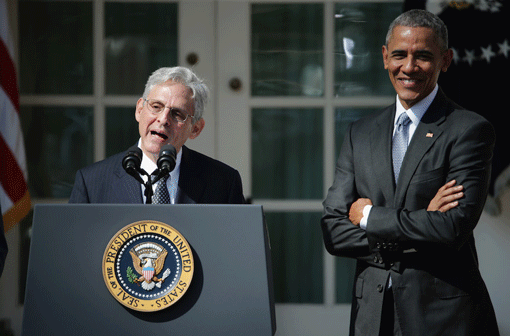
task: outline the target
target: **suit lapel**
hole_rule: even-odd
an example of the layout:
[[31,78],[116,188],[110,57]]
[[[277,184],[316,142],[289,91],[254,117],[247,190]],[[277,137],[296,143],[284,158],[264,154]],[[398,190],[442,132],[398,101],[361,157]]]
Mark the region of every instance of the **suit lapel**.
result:
[[392,144],[393,119],[395,112],[395,104],[393,104],[380,114],[375,123],[370,135],[371,159],[373,170],[377,178],[377,182],[384,195],[385,199],[389,202],[394,198],[395,187],[393,175],[392,158],[391,152]]
[[442,134],[444,130],[439,126],[445,119],[445,97],[441,90],[439,90],[436,97],[423,117],[412,138],[403,161],[397,186],[395,197],[395,206],[398,207],[402,206],[407,189],[414,174],[423,157]]
[[202,175],[200,172],[200,165],[194,162],[194,156],[191,150],[184,146],[180,149],[183,151],[182,155],[178,188],[177,203],[184,204],[194,204],[200,202],[203,196],[205,183],[202,179]]
[[141,184],[133,177],[128,174],[122,167],[122,162],[119,162],[119,164],[115,165],[114,174],[117,180],[114,182],[114,186],[118,191],[119,195],[124,199],[126,203],[137,204],[143,203],[141,188]]

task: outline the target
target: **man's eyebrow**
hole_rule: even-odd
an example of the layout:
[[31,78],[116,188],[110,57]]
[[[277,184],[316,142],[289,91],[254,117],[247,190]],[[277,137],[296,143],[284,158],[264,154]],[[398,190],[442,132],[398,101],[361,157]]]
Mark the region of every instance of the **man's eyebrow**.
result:
[[391,53],[392,55],[395,54],[406,54],[407,52],[408,51],[397,49],[395,51],[394,49]]
[[[431,56],[434,54],[431,51],[424,49],[420,50],[418,50],[414,52],[415,55],[422,56],[424,55]],[[401,55],[409,53],[405,50],[397,49],[391,52],[391,55]]]
[[431,51],[427,50],[420,50],[416,51],[416,54],[419,55],[433,56],[434,55]]

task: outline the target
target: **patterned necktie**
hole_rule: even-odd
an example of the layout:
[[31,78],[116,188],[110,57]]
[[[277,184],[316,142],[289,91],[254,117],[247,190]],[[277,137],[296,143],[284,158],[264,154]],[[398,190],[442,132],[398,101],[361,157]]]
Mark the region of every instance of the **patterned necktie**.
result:
[[392,151],[393,161],[393,168],[395,181],[397,183],[402,163],[407,149],[409,137],[409,129],[408,125],[411,120],[405,111],[399,117],[397,121],[397,128],[393,137],[393,147]]
[[155,192],[153,196],[153,203],[156,204],[170,204],[170,198],[167,186],[167,179],[169,178],[169,174],[159,180]]
[[170,203],[173,204],[177,202],[177,178],[175,175],[174,178],[170,175],[169,176],[170,180],[169,193],[170,199]]

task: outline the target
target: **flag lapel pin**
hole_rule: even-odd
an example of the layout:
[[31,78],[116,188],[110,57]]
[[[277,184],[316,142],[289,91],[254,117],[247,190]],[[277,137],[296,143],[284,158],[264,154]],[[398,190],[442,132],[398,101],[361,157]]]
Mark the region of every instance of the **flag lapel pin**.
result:
[[433,137],[433,133],[427,133],[426,136],[428,138],[432,138]]

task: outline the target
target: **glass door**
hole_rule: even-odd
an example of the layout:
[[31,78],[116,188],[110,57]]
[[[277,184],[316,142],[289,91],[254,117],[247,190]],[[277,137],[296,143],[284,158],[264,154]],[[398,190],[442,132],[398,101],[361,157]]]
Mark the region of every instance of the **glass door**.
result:
[[[214,6],[212,1],[189,2],[167,1],[81,1],[21,0],[18,4],[19,44],[19,66],[21,113],[27,155],[31,196],[36,202],[41,199],[68,200],[76,170],[96,161],[125,150],[136,142],[139,137],[134,112],[136,102],[143,92],[147,78],[156,68],[180,65],[191,66],[201,77],[214,81]],[[215,101],[213,96],[206,117],[207,126],[199,138],[188,144],[211,156],[215,155]],[[56,32],[77,32],[74,34],[56,34]]]
[[391,103],[394,98],[394,92],[383,66],[381,50],[389,24],[402,10],[402,1],[377,1],[245,2],[220,2],[218,6],[218,141],[219,158],[240,170],[246,194],[254,204],[263,204],[271,242],[278,329],[280,335],[313,335],[318,329],[322,335],[348,334],[350,307],[355,260],[332,257],[324,250],[320,225],[322,203],[333,180],[336,160],[347,124]]

